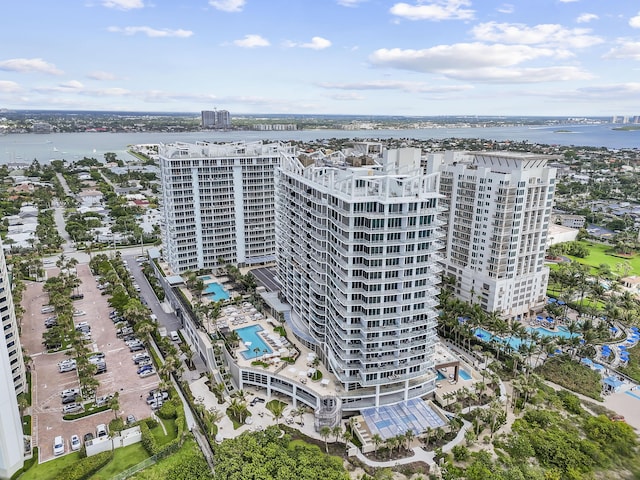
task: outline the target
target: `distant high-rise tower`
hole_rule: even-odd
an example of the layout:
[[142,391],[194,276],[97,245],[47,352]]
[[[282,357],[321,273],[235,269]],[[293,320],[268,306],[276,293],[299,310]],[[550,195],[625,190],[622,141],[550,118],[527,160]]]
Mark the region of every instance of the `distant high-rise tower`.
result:
[[16,326],[15,316],[4,255],[0,246],[0,308],[6,341],[0,341],[0,409],[1,413],[0,418],[0,478],[9,478],[23,466],[24,452],[24,440],[21,421],[17,403],[17,394],[23,392],[25,388],[25,375],[21,349]]
[[261,142],[218,144],[199,142],[195,144],[180,143],[160,145],[159,152],[162,186],[162,207],[164,219],[163,231],[165,256],[175,273],[217,267],[220,258],[227,263],[243,266],[275,261],[275,220],[274,175],[275,168],[280,164],[281,152],[294,148],[285,144],[277,143],[265,144]]
[[497,312],[510,319],[524,318],[542,309],[545,304],[549,270],[544,264],[544,258],[555,187],[555,169],[547,166],[548,156],[507,152],[471,153],[465,156],[459,152],[429,155],[427,171],[441,171],[440,191],[444,196],[448,211],[443,217],[447,224],[447,237],[445,255],[445,274],[455,278],[455,293],[463,300],[480,305],[487,312]]
[[281,286],[280,297],[292,307],[285,319],[297,338],[316,352],[328,369],[335,374],[345,393],[340,396],[344,412],[392,404],[423,396],[435,390],[434,355],[436,339],[436,310],[440,267],[438,263],[442,237],[438,212],[438,174],[427,175],[420,169],[420,149],[382,150],[380,144],[356,144],[356,148],[348,153],[286,155],[277,174],[277,235],[278,277]]
[[231,127],[231,117],[229,112],[225,110],[215,110],[211,111],[201,111],[201,125],[203,129],[227,129]]

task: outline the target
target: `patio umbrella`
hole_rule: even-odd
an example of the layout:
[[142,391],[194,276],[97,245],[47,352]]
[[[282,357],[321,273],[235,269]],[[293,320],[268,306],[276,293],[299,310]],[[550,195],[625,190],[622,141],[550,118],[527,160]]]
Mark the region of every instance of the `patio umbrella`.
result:
[[553,303],[557,302],[557,299],[553,298],[548,298],[548,303]]

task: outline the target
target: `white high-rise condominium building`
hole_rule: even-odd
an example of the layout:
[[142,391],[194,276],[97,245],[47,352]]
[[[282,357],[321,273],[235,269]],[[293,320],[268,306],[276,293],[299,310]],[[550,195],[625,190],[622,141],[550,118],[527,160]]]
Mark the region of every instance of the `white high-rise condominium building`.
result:
[[420,149],[382,150],[378,144],[358,144],[352,153],[286,155],[277,174],[277,233],[278,277],[281,284],[280,297],[292,307],[287,322],[298,339],[316,352],[326,367],[335,374],[343,392],[340,396],[343,411],[352,411],[367,407],[391,404],[422,396],[435,389],[434,357],[437,295],[441,269],[438,252],[442,247],[439,214],[438,174],[427,175],[420,169]]
[[215,267],[219,265],[219,260],[241,266],[259,264],[275,260],[275,223],[274,170],[279,165],[282,152],[291,151],[293,147],[280,143],[263,144],[262,142],[217,144],[205,142],[193,144],[180,143],[160,145],[159,149],[162,189],[164,255],[172,269],[177,273]]
[[445,196],[447,232],[445,259],[445,275],[455,277],[455,292],[459,298],[481,306],[486,312],[497,312],[507,319],[519,319],[527,317],[542,309],[545,303],[549,269],[543,264],[554,195],[556,170],[546,165],[552,157],[536,154],[505,152],[472,153],[448,152],[430,155],[427,164],[427,171],[441,171],[440,192]]
[[2,323],[5,342],[8,354],[10,373],[10,377],[13,383],[15,390],[15,395],[25,392],[27,387],[24,362],[17,321],[13,301],[9,276],[4,253],[0,251],[0,316]]
[[24,448],[22,425],[17,404],[17,394],[23,393],[26,387],[24,364],[18,334],[15,315],[4,254],[0,244],[0,311],[5,338],[4,342],[0,341],[0,410],[2,414],[0,418],[0,478],[9,478],[23,466]]

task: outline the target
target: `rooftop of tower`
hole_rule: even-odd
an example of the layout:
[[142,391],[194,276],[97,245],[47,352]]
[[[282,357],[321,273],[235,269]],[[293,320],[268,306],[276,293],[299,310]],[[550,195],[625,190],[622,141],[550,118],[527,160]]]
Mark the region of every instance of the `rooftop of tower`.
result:
[[169,159],[236,157],[270,156],[277,155],[280,151],[293,152],[294,148],[288,143],[280,142],[264,143],[261,141],[249,142],[217,143],[205,141],[200,141],[193,143],[177,142],[159,145],[158,152],[160,156]]

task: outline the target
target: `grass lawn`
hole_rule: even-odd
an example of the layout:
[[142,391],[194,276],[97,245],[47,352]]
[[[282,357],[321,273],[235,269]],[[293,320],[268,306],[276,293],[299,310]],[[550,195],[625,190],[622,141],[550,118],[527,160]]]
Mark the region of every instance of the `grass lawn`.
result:
[[114,456],[113,460],[90,478],[92,480],[106,480],[112,478],[117,474],[141,462],[150,456],[149,455],[142,445],[142,443],[137,443],[132,445],[114,450]]
[[181,461],[182,458],[193,454],[202,455],[199,448],[193,439],[189,438],[177,452],[163,459],[156,464],[136,474],[129,478],[136,480],[153,480],[167,478],[167,474],[168,470]]
[[574,261],[596,268],[603,263],[609,265],[614,272],[619,273],[619,270],[615,267],[619,264],[628,262],[631,267],[628,275],[640,275],[640,255],[635,255],[630,258],[615,255],[615,253],[612,246],[590,243],[591,242],[582,241],[580,243],[589,249],[589,255],[585,258],[580,258],[568,256]]
[[25,415],[23,418],[23,434],[26,435],[31,435],[31,431],[32,419],[31,415]]
[[155,438],[158,446],[162,446],[168,443],[172,440],[177,437],[176,423],[175,419],[159,419],[164,424],[167,434],[165,435],[164,431],[161,425],[159,425],[150,431]]
[[20,477],[21,480],[59,480],[59,472],[67,466],[79,460],[79,452],[75,452],[40,464],[36,464]]

